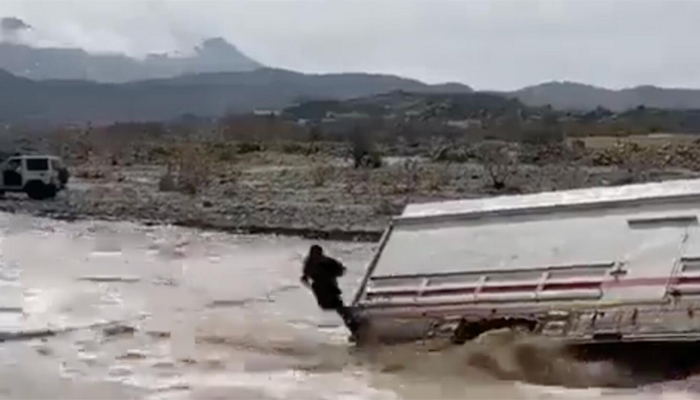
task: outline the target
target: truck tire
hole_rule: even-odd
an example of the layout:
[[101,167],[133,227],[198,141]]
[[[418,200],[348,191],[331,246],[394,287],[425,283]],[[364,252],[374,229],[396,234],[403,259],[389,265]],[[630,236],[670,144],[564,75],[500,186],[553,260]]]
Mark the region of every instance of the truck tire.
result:
[[56,193],[56,189],[54,185],[46,185],[39,181],[31,181],[25,185],[24,190],[28,196],[30,198],[34,200],[41,200],[53,197],[55,197]]

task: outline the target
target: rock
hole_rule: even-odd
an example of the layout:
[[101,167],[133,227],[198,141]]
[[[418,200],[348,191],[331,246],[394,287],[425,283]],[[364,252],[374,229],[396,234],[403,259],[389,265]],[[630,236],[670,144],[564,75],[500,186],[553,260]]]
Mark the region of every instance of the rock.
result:
[[139,350],[131,349],[133,350],[128,350],[125,354],[117,358],[120,360],[136,360],[145,359],[147,355],[143,352]]
[[221,370],[225,369],[226,364],[224,360],[218,359],[207,359],[205,364],[206,368],[214,370]]
[[153,368],[164,369],[168,369],[175,368],[176,364],[172,361],[168,360],[164,361],[160,361],[156,362],[151,365]]
[[109,375],[113,377],[124,377],[129,376],[133,374],[133,370],[130,368],[126,366],[113,366],[109,368]]
[[135,283],[140,281],[140,277],[132,276],[127,276],[105,275],[101,275],[97,276],[83,276],[78,278],[78,280],[85,281],[101,283],[119,282],[124,283]]
[[53,350],[49,347],[43,344],[42,345],[36,346],[35,351],[36,349],[37,353],[43,356],[48,356],[53,354]]
[[55,336],[56,331],[46,329],[44,330],[27,331],[5,332],[0,332],[0,342],[9,341],[29,340],[51,336]]
[[133,327],[125,325],[113,325],[115,326],[110,326],[103,329],[103,332],[105,336],[109,337],[127,335],[133,335],[137,330]]
[[172,192],[177,190],[177,186],[174,177],[170,174],[166,174],[160,178],[158,187],[160,191],[165,192]]
[[153,337],[161,339],[166,339],[171,337],[171,336],[170,332],[162,331],[149,331],[151,332],[147,332],[147,334]]

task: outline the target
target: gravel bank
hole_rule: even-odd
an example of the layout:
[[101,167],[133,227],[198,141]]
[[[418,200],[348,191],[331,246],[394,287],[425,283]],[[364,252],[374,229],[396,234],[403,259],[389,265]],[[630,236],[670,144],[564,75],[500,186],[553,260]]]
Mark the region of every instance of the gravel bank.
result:
[[290,235],[318,239],[377,241],[393,216],[399,214],[406,203],[565,189],[695,177],[695,173],[680,169],[651,170],[632,175],[624,169],[605,167],[579,167],[553,164],[542,166],[521,164],[509,174],[506,187],[495,190],[481,165],[465,163],[396,162],[374,171],[355,170],[337,162],[321,162],[305,159],[286,160],[282,158],[262,165],[258,162],[238,163],[228,169],[220,169],[208,176],[208,183],[195,195],[160,190],[159,180],[165,173],[165,166],[105,167],[88,172],[77,170],[66,191],[51,201],[32,201],[22,194],[9,194],[0,201],[0,211],[71,220],[88,218],[137,221],[148,224],[168,224],[233,232]]

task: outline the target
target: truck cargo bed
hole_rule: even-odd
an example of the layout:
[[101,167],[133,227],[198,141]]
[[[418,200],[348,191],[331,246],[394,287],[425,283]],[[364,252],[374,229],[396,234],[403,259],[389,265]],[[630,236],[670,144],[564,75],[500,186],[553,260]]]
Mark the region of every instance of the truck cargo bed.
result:
[[467,340],[486,330],[507,326],[516,326],[572,343],[659,341],[695,341],[700,339],[700,249],[698,218],[700,214],[700,179],[656,183],[409,205],[401,216],[395,218],[385,233],[354,300],[353,307],[372,326],[372,330],[381,340],[398,341],[448,335],[458,341]]

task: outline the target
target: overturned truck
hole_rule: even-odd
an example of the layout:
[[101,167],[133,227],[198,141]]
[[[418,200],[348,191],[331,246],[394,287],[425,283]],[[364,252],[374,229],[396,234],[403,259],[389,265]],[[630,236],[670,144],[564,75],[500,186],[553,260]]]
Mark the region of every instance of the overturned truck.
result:
[[385,233],[355,297],[353,307],[372,328],[372,334],[385,342],[410,341],[432,337],[448,336],[458,343],[471,339],[488,330],[505,327],[522,328],[572,344],[660,341],[699,341],[700,334],[700,180],[680,180],[667,182],[409,205]]

